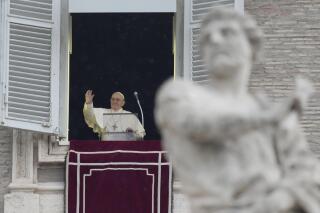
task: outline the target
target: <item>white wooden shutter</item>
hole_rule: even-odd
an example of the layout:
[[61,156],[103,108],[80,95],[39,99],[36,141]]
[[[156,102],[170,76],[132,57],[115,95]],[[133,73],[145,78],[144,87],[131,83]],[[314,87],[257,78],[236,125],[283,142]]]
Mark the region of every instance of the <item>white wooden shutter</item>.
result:
[[2,94],[1,105],[1,125],[10,127],[47,133],[58,133],[59,99],[59,65],[60,43],[60,0],[8,0],[4,6],[4,11],[5,15],[3,23],[3,30],[5,35],[3,41],[3,53],[1,71]]
[[190,79],[195,82],[201,84],[206,84],[208,81],[208,72],[205,67],[204,63],[200,56],[198,38],[199,38],[201,19],[202,21],[203,16],[207,14],[210,10],[214,8],[221,7],[233,8],[242,12],[243,12],[243,0],[185,0],[184,11],[184,58],[183,56],[184,64],[184,79]]

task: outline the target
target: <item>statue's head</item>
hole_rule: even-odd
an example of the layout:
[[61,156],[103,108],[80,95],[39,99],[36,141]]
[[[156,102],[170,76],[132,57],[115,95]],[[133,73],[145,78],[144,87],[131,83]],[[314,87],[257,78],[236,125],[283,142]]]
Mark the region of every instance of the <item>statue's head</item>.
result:
[[201,26],[200,43],[200,50],[207,67],[211,74],[218,78],[223,78],[233,74],[243,68],[248,70],[249,73],[252,62],[256,60],[262,45],[262,33],[253,19],[248,16],[244,16],[233,10],[221,9],[214,9],[204,19]]

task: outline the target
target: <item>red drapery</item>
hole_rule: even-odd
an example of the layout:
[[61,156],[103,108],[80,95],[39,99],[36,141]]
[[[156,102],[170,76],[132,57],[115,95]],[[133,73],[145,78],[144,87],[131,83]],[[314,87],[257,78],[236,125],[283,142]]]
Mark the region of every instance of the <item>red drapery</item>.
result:
[[68,213],[171,213],[171,197],[172,177],[171,166],[165,158],[165,152],[161,150],[160,141],[139,141],[113,142],[109,141],[105,142],[95,141],[71,141],[70,148],[67,159],[67,204],[66,208]]

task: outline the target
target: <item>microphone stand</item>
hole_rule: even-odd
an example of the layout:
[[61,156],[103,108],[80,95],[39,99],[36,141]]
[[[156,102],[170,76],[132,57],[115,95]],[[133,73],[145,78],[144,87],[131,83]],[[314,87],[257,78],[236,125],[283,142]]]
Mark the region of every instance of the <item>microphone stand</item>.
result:
[[142,108],[138,97],[138,93],[136,91],[134,94],[136,98],[140,111],[142,120],[142,125],[144,128],[144,116]]

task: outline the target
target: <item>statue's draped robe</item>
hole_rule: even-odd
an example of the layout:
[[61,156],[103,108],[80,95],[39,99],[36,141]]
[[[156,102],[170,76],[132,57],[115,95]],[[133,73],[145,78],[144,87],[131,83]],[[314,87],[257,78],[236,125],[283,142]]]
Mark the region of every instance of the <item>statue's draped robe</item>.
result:
[[[162,132],[164,143],[169,152],[176,172],[181,179],[185,191],[191,202],[192,212],[199,213],[229,213],[233,212],[240,213],[269,213],[294,212],[293,209],[303,209],[306,213],[320,213],[319,169],[317,160],[311,152],[299,126],[299,116],[297,112],[288,110],[277,123],[265,122],[263,113],[269,112],[273,105],[252,97],[242,102],[248,101],[248,109],[243,110],[244,116],[240,117],[241,111],[241,100],[238,105],[230,106],[230,113],[234,118],[233,122],[228,113],[224,114],[219,112],[228,112],[229,109],[218,109],[221,105],[209,89],[203,89],[190,83],[179,81],[166,83],[161,89],[158,95],[156,112],[157,122]],[[238,113],[232,114],[233,108]],[[201,102],[206,104],[199,106]]]

